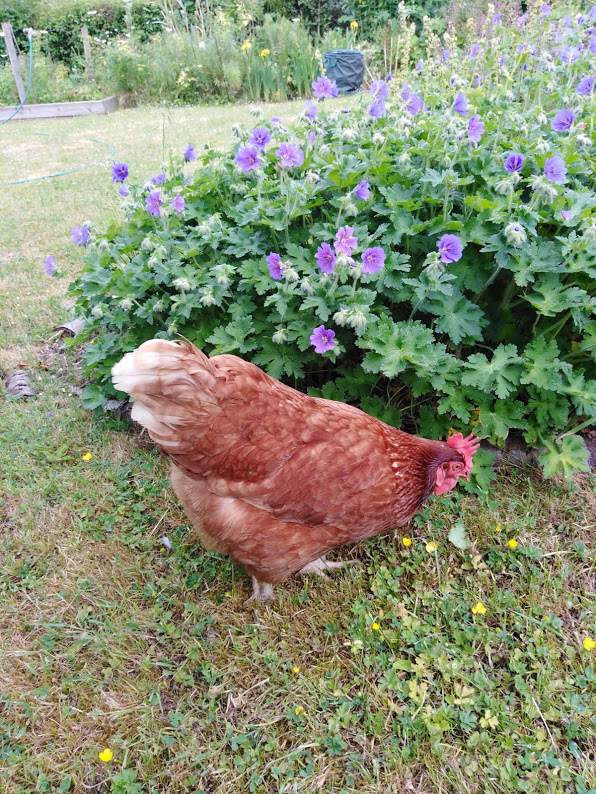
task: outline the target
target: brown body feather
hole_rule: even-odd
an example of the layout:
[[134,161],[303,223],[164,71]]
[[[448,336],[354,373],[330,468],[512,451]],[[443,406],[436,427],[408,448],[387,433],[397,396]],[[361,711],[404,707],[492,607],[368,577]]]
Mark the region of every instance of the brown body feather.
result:
[[409,435],[342,403],[310,397],[278,382],[253,365],[229,354],[210,359],[189,343],[152,340],[124,358],[113,370],[114,385],[135,398],[132,417],[147,427],[153,439],[172,461],[172,484],[204,545],[230,555],[259,580],[274,584],[339,545],[377,535],[409,522],[433,488],[437,466],[449,461],[462,462],[461,454],[446,444]]

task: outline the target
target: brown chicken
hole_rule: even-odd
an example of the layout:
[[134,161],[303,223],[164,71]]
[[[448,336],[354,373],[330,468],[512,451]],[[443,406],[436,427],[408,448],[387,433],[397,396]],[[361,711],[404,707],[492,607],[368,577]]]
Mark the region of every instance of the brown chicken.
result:
[[276,381],[254,365],[232,355],[219,355],[210,359],[190,343],[152,339],[124,357],[111,371],[115,387],[135,398],[131,416],[142,425],[171,460],[172,485],[205,547],[223,552],[245,566],[253,580],[254,598],[271,598],[273,586],[294,572],[324,574],[327,569],[342,567],[343,563],[325,561],[325,553],[343,544],[369,538],[408,523],[431,493],[443,494],[455,487],[458,477],[468,478],[479,441],[454,434],[446,443],[415,437],[385,424],[354,407],[338,402],[310,397]]

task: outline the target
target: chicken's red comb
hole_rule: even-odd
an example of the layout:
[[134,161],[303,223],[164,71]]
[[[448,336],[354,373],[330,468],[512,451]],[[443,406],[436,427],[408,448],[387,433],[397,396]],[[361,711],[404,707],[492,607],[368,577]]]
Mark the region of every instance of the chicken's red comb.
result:
[[447,441],[447,445],[461,453],[464,458],[467,474],[471,470],[473,463],[472,459],[480,444],[480,440],[472,434],[464,438],[461,432],[448,437]]

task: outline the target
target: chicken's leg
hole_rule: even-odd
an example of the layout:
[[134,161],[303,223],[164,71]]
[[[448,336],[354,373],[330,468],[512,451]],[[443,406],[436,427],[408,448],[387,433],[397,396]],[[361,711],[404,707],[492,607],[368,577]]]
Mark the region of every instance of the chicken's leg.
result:
[[256,577],[252,576],[253,595],[244,602],[247,604],[254,601],[259,601],[263,602],[272,599],[274,596],[273,586],[266,582],[259,581]]
[[305,574],[312,573],[326,579],[328,578],[326,574],[329,570],[345,568],[350,565],[356,564],[358,560],[342,561],[327,561],[323,555],[322,557],[311,562],[298,571],[299,574]]

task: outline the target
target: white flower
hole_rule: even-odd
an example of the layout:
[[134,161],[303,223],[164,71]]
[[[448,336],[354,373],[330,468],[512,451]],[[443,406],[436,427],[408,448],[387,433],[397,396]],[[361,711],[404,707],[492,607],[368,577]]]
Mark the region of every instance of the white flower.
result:
[[505,227],[504,232],[505,236],[508,242],[515,247],[519,247],[528,240],[523,226],[517,222],[511,222]]
[[173,284],[175,287],[181,291],[187,291],[191,289],[191,285],[187,278],[182,277],[174,279]]
[[124,311],[128,311],[132,308],[133,304],[132,300],[128,298],[120,301],[119,304],[120,308],[124,310]]

